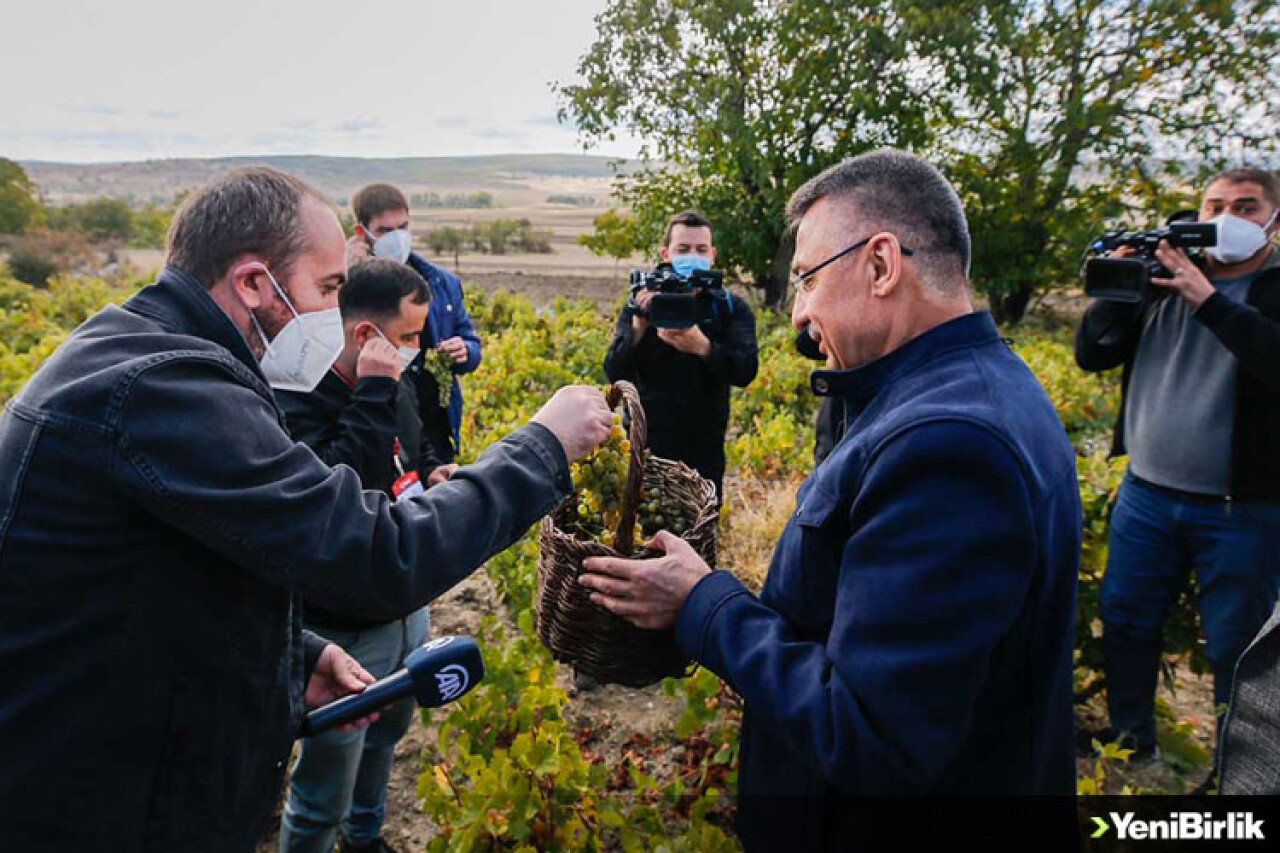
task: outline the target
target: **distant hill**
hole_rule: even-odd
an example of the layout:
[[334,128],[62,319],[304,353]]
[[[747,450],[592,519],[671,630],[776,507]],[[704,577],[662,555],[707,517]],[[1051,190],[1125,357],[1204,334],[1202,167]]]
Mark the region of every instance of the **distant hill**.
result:
[[105,195],[126,198],[136,202],[169,203],[184,190],[197,186],[234,168],[251,164],[266,164],[297,175],[336,200],[346,198],[364,184],[377,181],[393,182],[409,194],[426,191],[489,191],[500,197],[506,192],[527,189],[529,185],[558,181],[606,188],[613,174],[614,157],[568,154],[408,158],[366,158],[302,155],[233,157],[209,159],[176,159],[133,162],[81,164],[29,161],[21,163],[41,189],[47,201],[61,204]]

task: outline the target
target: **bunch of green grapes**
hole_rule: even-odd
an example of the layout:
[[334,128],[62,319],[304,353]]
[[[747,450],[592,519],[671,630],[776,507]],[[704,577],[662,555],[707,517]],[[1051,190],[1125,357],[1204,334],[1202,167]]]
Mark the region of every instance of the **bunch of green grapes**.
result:
[[424,366],[428,373],[434,377],[438,385],[439,397],[439,406],[447,409],[451,400],[453,377],[452,367],[454,362],[452,357],[438,347],[430,350],[424,357]]
[[622,415],[615,413],[609,438],[588,456],[570,468],[577,491],[578,526],[583,533],[610,547],[614,544],[621,516],[621,507],[629,466],[631,445],[622,426]]
[[683,509],[673,497],[665,493],[660,492],[655,494],[644,494],[637,510],[637,522],[641,529],[643,539],[649,539],[663,529],[679,536],[683,536],[688,530],[688,524]]

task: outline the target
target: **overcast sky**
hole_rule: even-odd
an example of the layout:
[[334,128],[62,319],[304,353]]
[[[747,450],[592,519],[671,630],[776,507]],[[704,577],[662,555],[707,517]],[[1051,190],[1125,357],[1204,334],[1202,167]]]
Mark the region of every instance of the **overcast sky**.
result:
[[[212,0],[190,3],[167,0],[65,0],[8,4],[2,16],[5,33],[0,58],[0,157],[78,162],[244,154],[312,153],[359,156],[419,156],[580,151],[574,129],[558,125],[551,81],[571,82],[579,57],[594,37],[593,19],[606,0],[342,0]],[[598,153],[627,156],[634,146],[621,142]]]

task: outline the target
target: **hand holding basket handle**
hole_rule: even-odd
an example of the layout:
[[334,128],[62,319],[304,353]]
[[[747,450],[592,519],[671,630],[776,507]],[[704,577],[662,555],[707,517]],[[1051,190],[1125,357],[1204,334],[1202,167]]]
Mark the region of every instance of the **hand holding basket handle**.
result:
[[[626,405],[630,431],[630,459],[619,505],[616,531],[611,522],[603,536],[596,537],[597,528],[584,529],[580,522],[578,498],[568,500],[541,524],[537,617],[539,636],[556,659],[601,682],[642,687],[664,678],[688,675],[691,663],[677,645],[670,629],[650,630],[624,619],[591,600],[593,592],[580,581],[587,558],[603,558],[624,563],[650,563],[656,555],[661,562],[685,551],[696,556],[702,574],[715,564],[715,545],[718,511],[715,486],[684,464],[646,454],[647,425],[638,393],[632,384],[620,381],[607,391],[607,403]],[[648,547],[636,552],[635,521],[642,494],[661,499],[666,514],[678,520],[681,537],[661,532]]]
[[570,463],[581,460],[608,437],[612,423],[612,408],[606,405],[605,398],[598,388],[590,386],[567,386],[558,390],[552,397],[531,419],[551,431],[560,442]]

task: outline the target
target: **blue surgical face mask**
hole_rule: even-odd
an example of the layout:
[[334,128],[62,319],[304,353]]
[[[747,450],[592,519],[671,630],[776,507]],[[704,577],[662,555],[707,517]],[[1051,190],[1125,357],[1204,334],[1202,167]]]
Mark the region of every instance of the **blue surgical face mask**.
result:
[[708,271],[712,269],[712,262],[709,256],[695,254],[672,256],[670,262],[675,272],[682,277],[687,277],[697,270]]

